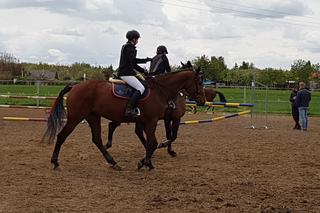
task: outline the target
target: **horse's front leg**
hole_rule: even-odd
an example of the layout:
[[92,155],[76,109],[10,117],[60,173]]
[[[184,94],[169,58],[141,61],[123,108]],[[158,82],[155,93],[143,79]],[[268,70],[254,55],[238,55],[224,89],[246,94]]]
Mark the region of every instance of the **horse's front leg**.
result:
[[158,143],[157,142],[155,134],[157,124],[157,120],[153,120],[155,121],[149,121],[142,126],[144,126],[144,130],[146,134],[147,140],[145,148],[146,148],[146,156],[142,160],[138,162],[138,169],[140,169],[144,166],[150,167],[149,168],[150,170],[154,168],[154,167],[152,164],[152,163],[151,159],[154,152],[157,148]]
[[112,122],[109,123],[108,128],[109,126],[108,131],[108,140],[106,145],[104,146],[106,150],[112,147],[113,134],[117,127],[120,126],[120,123],[117,123],[112,121]]
[[136,122],[135,128],[135,132],[138,137],[139,138],[141,143],[142,143],[145,148],[146,148],[146,145],[147,141],[144,136],[143,133],[143,124],[139,122]]

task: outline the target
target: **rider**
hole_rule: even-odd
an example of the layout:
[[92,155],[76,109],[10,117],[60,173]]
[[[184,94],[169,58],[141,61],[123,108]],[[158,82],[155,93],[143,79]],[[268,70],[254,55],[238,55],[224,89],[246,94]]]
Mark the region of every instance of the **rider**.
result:
[[146,71],[137,64],[140,63],[146,63],[153,59],[148,58],[142,59],[136,58],[137,52],[135,45],[137,44],[140,37],[139,32],[135,30],[127,31],[126,37],[128,41],[122,46],[119,66],[118,71],[118,76],[130,86],[136,89],[136,90],[130,98],[127,107],[125,114],[127,116],[131,116],[136,117],[140,115],[139,110],[137,107],[138,100],[145,90],[145,88],[141,82],[137,79],[135,70],[136,71],[143,73]]
[[[167,48],[163,45],[161,45],[157,47],[156,54],[152,59],[152,63],[151,61],[149,72],[148,75],[152,75],[153,76],[157,75],[171,72],[171,69],[168,58],[167,58],[166,54],[168,54]],[[168,103],[169,108],[171,109],[175,109],[175,104],[173,100],[169,100]]]
[[163,45],[159,45],[161,46],[158,46],[156,52],[156,56],[153,57],[152,60],[149,71],[148,75],[155,75],[162,74],[167,72],[171,72],[171,67],[170,69],[169,61],[166,55],[167,54],[168,54],[167,48]]

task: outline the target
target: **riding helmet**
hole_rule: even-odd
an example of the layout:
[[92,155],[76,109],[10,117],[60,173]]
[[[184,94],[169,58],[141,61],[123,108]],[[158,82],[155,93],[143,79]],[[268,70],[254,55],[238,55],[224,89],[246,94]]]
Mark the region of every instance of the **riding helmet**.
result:
[[131,40],[136,39],[140,38],[140,35],[138,31],[134,30],[131,30],[127,32],[126,37],[129,41],[133,41]]
[[161,45],[157,47],[157,54],[168,54],[167,48],[163,45]]

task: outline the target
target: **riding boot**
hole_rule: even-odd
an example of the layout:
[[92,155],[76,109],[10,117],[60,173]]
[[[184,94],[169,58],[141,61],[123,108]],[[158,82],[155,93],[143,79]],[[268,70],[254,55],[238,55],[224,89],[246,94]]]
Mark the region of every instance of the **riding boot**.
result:
[[135,91],[131,97],[130,97],[125,114],[126,116],[135,117],[140,116],[140,111],[137,107],[138,101],[141,95],[140,91],[136,90],[138,91]]

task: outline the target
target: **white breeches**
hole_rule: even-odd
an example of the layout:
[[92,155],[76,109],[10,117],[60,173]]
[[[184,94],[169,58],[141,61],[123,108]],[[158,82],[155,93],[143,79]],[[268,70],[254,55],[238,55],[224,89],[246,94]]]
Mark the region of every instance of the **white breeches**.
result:
[[134,76],[121,76],[119,77],[129,85],[139,91],[140,91],[141,95],[144,93],[145,89],[141,82]]

